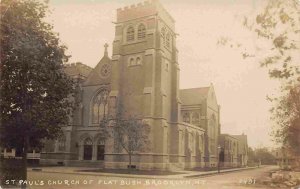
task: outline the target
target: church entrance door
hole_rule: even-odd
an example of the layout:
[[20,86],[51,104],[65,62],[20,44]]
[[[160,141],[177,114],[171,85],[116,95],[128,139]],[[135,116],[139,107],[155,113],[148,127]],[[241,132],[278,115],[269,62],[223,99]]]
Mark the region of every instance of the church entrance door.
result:
[[91,145],[84,145],[83,154],[83,159],[86,160],[92,160],[92,158],[93,146]]
[[105,150],[105,140],[101,138],[98,140],[97,147],[97,160],[104,160]]
[[93,143],[91,139],[89,138],[87,138],[84,142],[83,155],[83,159],[86,160],[92,160],[93,148]]
[[105,148],[105,146],[103,145],[98,145],[97,148],[97,160],[104,160]]
[[92,160],[92,145],[84,145],[84,160]]

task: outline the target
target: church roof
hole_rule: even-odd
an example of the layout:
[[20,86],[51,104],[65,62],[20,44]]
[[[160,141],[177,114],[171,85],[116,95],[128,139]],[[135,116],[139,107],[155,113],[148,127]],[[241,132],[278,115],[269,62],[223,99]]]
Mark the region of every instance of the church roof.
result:
[[248,146],[247,137],[247,135],[244,134],[240,135],[230,135],[236,138],[238,140],[239,146],[238,145],[239,150],[239,154],[241,154],[246,153],[247,147],[245,150],[245,146]]
[[237,140],[239,139],[234,136],[235,135],[225,134],[220,134],[220,137],[225,137],[230,138],[236,140]]
[[104,56],[93,70],[87,79],[84,84],[85,86],[90,85],[96,85],[103,84],[104,79],[102,78],[100,74],[101,72],[102,65],[107,63],[108,64],[110,65],[111,61],[109,57],[108,56]]
[[92,71],[89,76],[84,83],[84,86],[95,85],[97,85],[106,84],[110,82],[110,76],[107,78],[103,78],[101,75],[101,70],[103,65],[106,64],[110,66],[111,66],[111,59],[109,58],[107,50],[108,46],[109,45],[105,44],[105,48],[104,55],[97,65],[96,66]]
[[78,62],[76,63],[68,64],[64,65],[64,72],[69,76],[73,78],[80,78],[84,79],[88,77],[88,76],[92,70],[92,68],[82,63]]
[[244,134],[240,135],[231,135],[240,140],[248,141],[247,140],[247,135]]
[[244,134],[240,135],[230,135],[238,139],[241,144],[247,144],[247,135]]
[[199,87],[201,88],[197,88],[181,89],[180,92],[180,98],[182,102],[183,105],[190,105],[201,104],[203,100],[207,98],[208,93],[210,89],[210,87]]

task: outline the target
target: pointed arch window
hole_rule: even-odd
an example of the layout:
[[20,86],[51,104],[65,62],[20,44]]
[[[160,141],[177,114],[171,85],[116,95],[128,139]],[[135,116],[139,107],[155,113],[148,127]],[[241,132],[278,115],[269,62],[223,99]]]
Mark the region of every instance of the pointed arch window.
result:
[[216,120],[215,115],[212,115],[210,122],[209,120],[209,125],[211,133],[211,138],[214,139],[216,138],[217,130]]
[[89,138],[86,138],[84,141],[84,145],[93,145],[93,141]]
[[144,24],[140,24],[138,27],[138,39],[140,40],[145,38],[146,36],[146,28]]
[[136,65],[140,65],[141,63],[141,59],[142,58],[138,57],[136,59]]
[[191,151],[192,154],[194,151],[194,143],[195,145],[194,140],[195,140],[194,135],[193,133],[189,133],[189,148]]
[[66,140],[65,136],[61,136],[58,141],[58,151],[65,151],[66,147]]
[[107,90],[103,90],[95,96],[92,102],[92,123],[95,124],[99,124],[102,119],[107,116],[108,112],[108,100],[109,92]]
[[166,32],[165,28],[162,28],[161,31],[161,35],[163,44],[165,44],[165,34]]
[[135,63],[134,58],[130,58],[129,65],[131,66],[135,65]]
[[190,123],[190,117],[189,113],[184,113],[183,118],[183,122]]
[[192,115],[192,124],[199,124],[199,114],[196,112],[195,111]]
[[134,39],[134,37],[135,33],[134,35],[135,32],[133,27],[131,25],[127,30],[127,41],[133,41]]
[[167,33],[166,38],[166,45],[169,49],[170,45],[170,33]]

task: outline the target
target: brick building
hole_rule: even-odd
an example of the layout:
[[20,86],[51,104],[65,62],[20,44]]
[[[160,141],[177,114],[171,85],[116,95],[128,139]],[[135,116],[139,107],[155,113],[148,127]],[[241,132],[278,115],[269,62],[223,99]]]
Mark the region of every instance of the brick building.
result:
[[112,56],[109,56],[107,51],[108,45],[105,45],[104,56],[93,69],[80,63],[66,66],[66,73],[79,81],[80,85],[78,90],[79,104],[71,116],[69,125],[63,127],[64,136],[54,142],[48,141],[41,155],[41,163],[63,163],[67,165],[87,166],[111,168],[126,168],[128,164],[128,157],[126,151],[114,148],[114,138],[103,139],[99,124],[104,117],[115,117],[121,105],[126,110],[125,119],[133,115],[152,128],[149,137],[151,143],[150,150],[146,152],[140,152],[132,158],[133,163],[139,169],[182,169],[198,167],[217,167],[217,147],[220,131],[219,108],[213,86],[202,88],[179,90],[179,79],[180,69],[177,55],[175,22],[171,15],[167,12],[157,0],[152,0],[117,10],[117,19],[115,23],[115,36],[112,46]]

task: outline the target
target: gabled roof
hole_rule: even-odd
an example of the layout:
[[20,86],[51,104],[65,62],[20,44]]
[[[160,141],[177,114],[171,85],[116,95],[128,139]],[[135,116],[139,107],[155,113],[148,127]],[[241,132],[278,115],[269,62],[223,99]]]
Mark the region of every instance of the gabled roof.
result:
[[205,100],[207,98],[210,88],[211,87],[199,87],[201,88],[197,88],[181,89],[180,92],[180,98],[182,102],[183,105],[190,105],[201,104],[203,100]]
[[107,51],[108,46],[107,42],[104,46],[105,50],[104,51],[104,55],[102,58],[90,74],[86,81],[84,82],[83,86],[96,85],[107,84],[110,82],[111,78],[111,72],[109,76],[104,78],[102,77],[101,76],[101,70],[103,65],[106,64],[110,66],[110,70],[111,68],[111,60],[108,55],[108,49]]
[[220,137],[226,137],[237,140],[239,139],[234,136],[235,135],[226,134],[220,134]]
[[238,139],[241,144],[247,144],[247,135],[244,134],[240,135],[230,135]]
[[108,64],[111,65],[111,59],[106,55],[103,56],[103,57],[92,71],[86,81],[85,81],[83,85],[85,86],[92,85],[99,85],[107,82],[108,78],[106,79],[105,80],[102,76],[101,78],[101,69],[104,64]]
[[240,140],[248,141],[247,140],[247,135],[244,134],[240,135],[231,135]]
[[239,149],[239,154],[247,153],[245,152],[249,149],[246,148],[245,150],[245,146],[248,146],[247,137],[248,136],[243,134],[241,135],[230,135],[234,137],[238,140],[239,146],[238,145]]
[[80,78],[84,79],[87,78],[90,73],[93,69],[90,67],[82,63],[78,62],[76,63],[68,64],[64,65],[64,72],[69,76],[73,78]]

